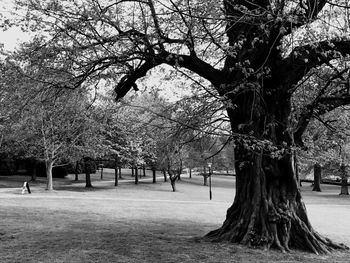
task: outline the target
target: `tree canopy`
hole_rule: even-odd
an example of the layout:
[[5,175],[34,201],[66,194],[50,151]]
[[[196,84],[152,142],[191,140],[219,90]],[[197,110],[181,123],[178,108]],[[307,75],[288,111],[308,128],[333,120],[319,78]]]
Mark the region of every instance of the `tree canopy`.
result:
[[[146,0],[124,1],[82,0],[64,1],[17,0],[17,5],[25,15],[17,20],[29,31],[38,32],[37,37],[18,51],[22,58],[54,73],[58,71],[63,78],[53,78],[48,81],[52,86],[69,89],[98,85],[114,86],[117,100],[123,97],[131,90],[137,90],[141,80],[161,65],[170,65],[202,87],[217,104],[212,104],[225,109],[231,130],[229,135],[235,144],[236,168],[237,178],[235,199],[222,226],[206,236],[212,240],[227,240],[253,246],[276,247],[283,251],[288,251],[290,246],[324,254],[335,248],[343,247],[319,235],[309,223],[298,185],[295,170],[295,147],[304,145],[303,136],[311,120],[350,103],[349,82],[349,1],[306,0],[296,1],[276,0],[272,1],[225,0],[221,1],[173,0]],[[303,99],[294,100],[296,93],[300,99],[305,90],[309,94]],[[202,105],[210,105],[203,100]]]

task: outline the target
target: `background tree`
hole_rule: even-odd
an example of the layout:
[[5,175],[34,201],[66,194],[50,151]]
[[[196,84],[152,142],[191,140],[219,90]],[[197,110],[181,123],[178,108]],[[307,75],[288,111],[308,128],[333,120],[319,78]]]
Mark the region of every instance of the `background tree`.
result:
[[[17,62],[16,57],[12,57],[12,62],[7,65],[7,71],[2,72],[3,87],[7,94],[3,96],[7,103],[13,104],[11,113],[4,124],[7,128],[6,139],[8,143],[12,142],[16,146],[17,152],[21,152],[22,157],[29,157],[45,161],[47,180],[47,190],[53,190],[52,172],[52,168],[56,166],[67,165],[67,163],[78,155],[81,156],[91,150],[90,146],[95,148],[91,151],[95,154],[99,152],[99,147],[100,141],[98,141],[100,134],[96,127],[96,117],[95,117],[87,95],[82,93],[81,90],[69,90],[58,87],[53,87],[49,84],[50,78],[63,78],[62,75],[54,74],[48,69],[45,75],[41,70],[47,69],[40,65],[40,66],[28,64],[23,68],[13,63]],[[43,82],[43,75],[47,76],[46,77],[47,82]],[[11,151],[14,152],[13,146]]]
[[[321,179],[321,166],[325,177],[328,175],[338,176],[343,178],[345,174],[341,174],[341,167],[343,163],[346,167],[348,165],[346,160],[347,148],[347,143],[349,135],[348,131],[349,121],[349,112],[346,107],[340,107],[340,108],[322,116],[310,123],[303,137],[305,147],[304,151],[300,151],[300,157],[299,159],[302,167],[303,173],[308,174],[313,165],[319,173],[319,177],[314,179],[314,188],[320,188],[319,184]],[[316,180],[318,180],[318,185],[316,184]]]

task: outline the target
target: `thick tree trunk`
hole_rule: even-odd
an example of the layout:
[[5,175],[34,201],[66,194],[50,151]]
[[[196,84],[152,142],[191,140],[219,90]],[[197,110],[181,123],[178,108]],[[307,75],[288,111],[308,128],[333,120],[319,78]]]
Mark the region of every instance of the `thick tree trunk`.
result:
[[341,169],[340,167],[342,177],[341,180],[341,190],[340,195],[349,195],[348,186],[348,178],[346,170],[346,166],[345,165],[341,165]]
[[305,250],[310,250],[316,253],[327,253],[333,249],[342,247],[321,236],[312,228],[308,219],[305,206],[302,200],[295,175],[293,169],[292,159],[289,155],[279,160],[270,159],[265,161],[262,154],[254,154],[251,160],[251,164],[246,163],[244,166],[236,167],[237,174],[236,179],[236,195],[233,205],[228,209],[226,219],[222,227],[209,233],[207,237],[215,241],[222,240],[248,245],[253,247],[260,246],[268,248],[272,246],[276,247],[283,251],[289,251],[289,247]]
[[345,247],[334,243],[318,234],[312,227],[309,221],[304,203],[303,203],[296,176],[293,155],[294,138],[291,132],[290,120],[291,110],[290,95],[276,90],[284,90],[284,87],[275,87],[272,79],[269,86],[268,80],[265,78],[263,89],[259,83],[251,83],[254,88],[246,90],[232,98],[232,103],[236,107],[227,109],[233,133],[245,134],[236,138],[235,144],[236,195],[232,206],[228,209],[225,221],[220,228],[207,234],[208,238],[214,241],[225,240],[254,247],[258,246],[268,248],[275,247],[283,251],[289,251],[289,248],[294,248],[311,251],[317,254],[322,253],[327,253],[333,249]]
[[86,171],[85,174],[86,184],[86,188],[90,188],[93,187],[91,181],[91,176],[89,171]]
[[342,178],[341,183],[341,190],[340,195],[349,195],[348,186],[347,178]]
[[51,191],[53,190],[53,180],[52,171],[53,165],[53,161],[49,160],[46,160],[46,171],[47,181],[47,185],[46,190]]
[[146,169],[144,165],[143,168],[143,176],[146,177]]
[[322,192],[321,191],[321,185],[320,187],[321,181],[321,175],[322,169],[320,165],[321,164],[316,163],[314,166],[314,182],[312,191]]

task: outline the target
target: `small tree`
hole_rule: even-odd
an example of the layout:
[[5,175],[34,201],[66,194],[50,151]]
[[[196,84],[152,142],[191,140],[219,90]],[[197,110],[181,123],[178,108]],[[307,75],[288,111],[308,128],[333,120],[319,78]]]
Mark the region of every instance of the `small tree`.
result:
[[172,146],[174,147],[168,147],[166,154],[166,159],[167,171],[169,175],[169,178],[173,193],[174,192],[176,192],[176,182],[179,178],[182,172],[182,162],[181,149],[175,145]]

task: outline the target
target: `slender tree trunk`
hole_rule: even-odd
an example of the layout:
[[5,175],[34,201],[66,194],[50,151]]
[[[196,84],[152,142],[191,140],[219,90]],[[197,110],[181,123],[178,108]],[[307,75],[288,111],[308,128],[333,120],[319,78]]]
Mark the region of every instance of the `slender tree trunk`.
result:
[[122,176],[121,167],[120,166],[118,167],[119,171],[119,179],[123,179]]
[[135,170],[134,178],[135,176],[135,184],[138,184],[138,178],[139,180],[138,175],[138,169],[136,166],[134,170]]
[[146,169],[144,165],[143,168],[143,176],[146,177]]
[[116,165],[115,170],[115,184],[113,185],[118,186],[118,168]]
[[346,166],[342,164],[340,168],[342,178],[341,179],[341,190],[340,195],[349,195],[348,186],[348,178],[346,170]]
[[86,188],[90,188],[93,187],[91,181],[91,174],[96,168],[94,160],[89,157],[84,157],[83,161],[84,161],[85,178],[86,184]]
[[53,178],[52,174],[53,162],[52,160],[46,160],[46,171],[47,181],[47,185],[46,190],[51,191],[53,190]]
[[167,178],[166,171],[165,169],[161,170],[163,171],[164,182],[167,182]]
[[154,167],[152,170],[153,179],[153,183],[156,183],[156,170]]
[[76,161],[75,170],[75,181],[78,181],[79,169],[79,163],[80,162]]
[[314,182],[312,191],[322,192],[321,191],[321,185],[320,187],[321,181],[321,177],[322,169],[319,163],[316,163],[314,166]]
[[193,169],[189,168],[189,177],[191,180],[192,176],[192,170]]
[[177,176],[169,176],[170,181],[173,193],[174,192],[176,192],[176,184]]
[[32,160],[31,165],[32,165],[31,170],[31,180],[32,182],[36,181],[37,175],[37,162],[34,158],[34,160]]
[[101,180],[103,180],[103,167],[101,167]]
[[114,168],[115,172],[115,184],[113,185],[118,186],[118,177],[119,179],[118,174],[118,155],[115,155],[115,170]]
[[131,176],[134,177],[135,175],[134,171],[134,167],[131,167]]

